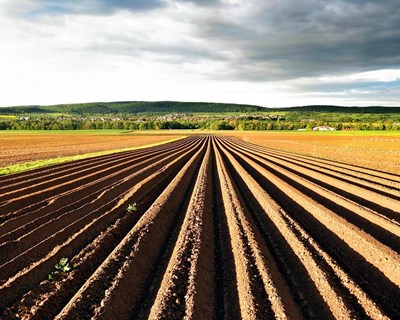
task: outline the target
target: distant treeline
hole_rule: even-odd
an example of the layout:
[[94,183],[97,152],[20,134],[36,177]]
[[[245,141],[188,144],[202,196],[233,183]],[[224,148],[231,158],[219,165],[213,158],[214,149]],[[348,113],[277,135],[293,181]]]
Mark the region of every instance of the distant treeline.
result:
[[282,111],[297,112],[295,111],[302,112],[310,112],[331,113],[338,113],[345,114],[343,113],[364,114],[391,114],[400,113],[400,107],[371,106],[363,107],[348,107],[329,105],[311,105],[307,106],[302,106],[286,108],[279,108],[274,110]]
[[0,108],[0,130],[71,130],[94,129],[144,130],[179,129],[239,130],[288,130],[311,129],[317,126],[328,126],[337,130],[400,130],[400,107],[351,107],[329,106],[308,106],[288,108],[267,108],[251,105],[212,103],[160,101],[156,102],[129,101],[122,102],[70,104],[47,106],[29,106]]
[[36,114],[54,114],[77,115],[100,115],[137,114],[144,113],[148,114],[173,113],[229,113],[236,112],[241,113],[270,112],[298,112],[303,113],[310,112],[314,113],[369,114],[400,114],[400,107],[383,107],[379,106],[361,107],[347,107],[328,105],[315,105],[285,108],[266,108],[254,105],[240,104],[218,103],[192,102],[160,101],[149,102],[147,101],[123,101],[119,102],[101,102],[85,103],[67,104],[44,106],[22,106],[6,107],[0,108],[0,114],[9,114],[18,115],[35,113]]
[[60,120],[53,117],[48,119],[24,120],[16,119],[0,120],[0,130],[76,130],[99,129],[138,130],[186,129],[225,130],[296,130],[303,129],[310,130],[314,127],[321,126],[328,126],[338,130],[400,130],[400,123],[380,121],[371,123],[367,122],[361,122],[347,123],[327,121],[299,121],[251,119],[243,119],[233,118],[229,120],[203,120],[179,119],[172,121],[144,120],[137,121],[127,120],[80,120],[68,119]]

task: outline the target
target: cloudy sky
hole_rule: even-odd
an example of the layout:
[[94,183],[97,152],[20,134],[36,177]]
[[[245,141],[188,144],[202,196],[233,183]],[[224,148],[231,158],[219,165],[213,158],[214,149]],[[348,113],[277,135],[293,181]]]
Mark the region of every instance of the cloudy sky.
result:
[[277,107],[313,104],[364,105],[400,105],[400,2],[396,0],[373,1],[357,0],[129,0],[0,0],[0,106],[105,101],[144,100],[207,101],[255,104],[270,107]]

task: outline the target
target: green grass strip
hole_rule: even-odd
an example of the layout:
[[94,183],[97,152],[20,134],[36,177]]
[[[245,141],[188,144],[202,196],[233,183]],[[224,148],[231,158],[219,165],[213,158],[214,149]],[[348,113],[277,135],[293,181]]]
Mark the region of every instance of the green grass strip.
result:
[[179,140],[184,138],[187,136],[183,136],[178,138],[168,140],[146,145],[136,147],[120,149],[109,150],[90,153],[79,155],[68,156],[55,158],[45,159],[27,162],[19,164],[12,165],[0,168],[0,175],[5,175],[17,173],[39,168],[44,167],[51,165],[59,164],[73,161],[111,154],[120,152],[129,151],[145,148],[156,146]]

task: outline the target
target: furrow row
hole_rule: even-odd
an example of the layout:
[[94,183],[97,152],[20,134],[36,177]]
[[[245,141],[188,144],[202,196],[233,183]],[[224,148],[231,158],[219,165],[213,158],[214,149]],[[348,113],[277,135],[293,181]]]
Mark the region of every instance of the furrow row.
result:
[[[200,135],[194,136],[161,146],[101,157],[0,178],[0,209],[4,211],[0,228],[0,317],[6,319],[307,319],[394,319],[400,312],[398,301],[400,294],[400,183],[395,175],[327,160],[303,156],[254,145],[231,137]],[[72,271],[54,270],[61,257],[68,257]]]

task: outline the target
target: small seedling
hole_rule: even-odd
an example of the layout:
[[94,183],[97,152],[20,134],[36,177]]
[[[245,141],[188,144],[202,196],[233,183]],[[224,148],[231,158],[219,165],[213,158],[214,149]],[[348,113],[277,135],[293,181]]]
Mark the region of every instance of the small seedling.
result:
[[131,204],[129,204],[127,208],[128,213],[129,212],[133,212],[137,211],[137,204],[135,203]]
[[68,258],[64,257],[60,259],[59,264],[58,262],[55,266],[55,268],[61,272],[68,272],[72,270],[72,267],[69,265]]
[[48,280],[54,280],[56,274],[61,272],[64,273],[71,271],[74,268],[69,264],[68,259],[69,258],[64,257],[60,259],[60,261],[55,265],[55,269],[57,270],[51,272],[48,276]]

